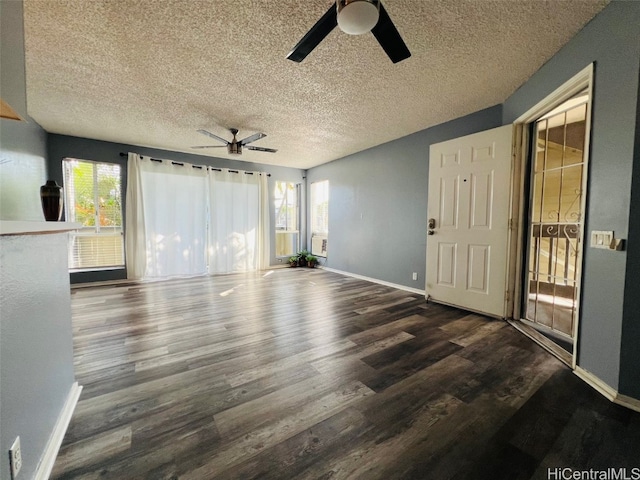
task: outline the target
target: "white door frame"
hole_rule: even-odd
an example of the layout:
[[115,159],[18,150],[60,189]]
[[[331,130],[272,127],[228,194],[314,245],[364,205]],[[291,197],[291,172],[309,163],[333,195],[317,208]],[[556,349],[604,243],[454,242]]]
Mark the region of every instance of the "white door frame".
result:
[[[586,122],[585,145],[590,146],[591,114],[593,99],[593,75],[594,67],[593,62],[532,107],[514,121],[514,156],[511,211],[514,221],[510,232],[509,285],[509,290],[507,310],[508,317],[518,321],[522,315],[521,309],[523,286],[522,281],[524,266],[525,240],[523,233],[528,227],[528,219],[523,215],[530,199],[525,194],[524,184],[529,175],[528,162],[528,154],[530,139],[528,126],[546,113],[586,88],[589,95],[589,102],[586,114]],[[576,368],[578,348],[578,327],[580,315],[579,302],[576,308],[576,320],[574,324],[573,339],[572,368]],[[582,265],[583,252],[588,243],[583,231],[587,222],[583,218],[580,234],[582,244],[578,254],[577,262]],[[585,162],[583,177],[583,191],[586,192],[588,175],[589,155],[590,147],[584,152]],[[580,298],[583,270],[577,282],[577,298]],[[582,211],[586,213],[586,193],[581,200]]]

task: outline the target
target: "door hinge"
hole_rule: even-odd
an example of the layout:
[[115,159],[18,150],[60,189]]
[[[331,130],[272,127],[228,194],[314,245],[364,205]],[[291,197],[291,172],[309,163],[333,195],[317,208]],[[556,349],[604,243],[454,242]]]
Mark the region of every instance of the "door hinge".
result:
[[511,219],[509,219],[508,227],[510,231],[515,229],[515,222],[513,218]]
[[505,293],[505,301],[508,302],[510,301],[510,293],[511,292],[507,291]]

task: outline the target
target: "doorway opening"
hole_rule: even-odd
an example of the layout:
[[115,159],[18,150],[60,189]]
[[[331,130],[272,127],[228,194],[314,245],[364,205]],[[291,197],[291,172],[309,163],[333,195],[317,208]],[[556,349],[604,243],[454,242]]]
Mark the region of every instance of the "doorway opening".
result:
[[583,245],[581,233],[584,225],[583,197],[585,193],[586,157],[585,153],[586,121],[589,93],[583,90],[534,122],[533,140],[531,160],[529,221],[527,239],[527,271],[524,315],[523,319],[569,353],[573,352],[577,322],[579,285],[582,269],[579,260]]
[[572,367],[576,365],[583,249],[587,188],[587,179],[593,66],[590,65],[516,121],[516,129],[522,161],[520,219],[520,239],[518,247],[519,281],[514,287],[515,298],[513,319],[519,319],[519,328]]

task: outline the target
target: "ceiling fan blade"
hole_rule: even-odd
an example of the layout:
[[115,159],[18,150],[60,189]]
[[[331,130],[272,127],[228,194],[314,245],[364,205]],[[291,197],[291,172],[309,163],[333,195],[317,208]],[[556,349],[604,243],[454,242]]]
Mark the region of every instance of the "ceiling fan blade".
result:
[[411,56],[410,52],[390,18],[381,2],[380,4],[379,19],[377,24],[371,31],[393,63],[397,63]]
[[287,58],[298,63],[302,61],[337,25],[337,8],[334,1],[333,4],[325,14],[320,19],[304,36],[287,56]]
[[212,133],[202,129],[198,129],[197,132],[227,144],[229,143],[228,141]]
[[262,133],[257,133],[255,134],[238,141],[241,145],[245,145],[260,139],[266,137],[266,134]]
[[262,152],[275,153],[278,151],[275,149],[260,147],[253,146],[249,146],[245,148],[249,150],[259,151]]
[[203,146],[193,146],[189,148],[195,149],[199,149],[214,148],[226,148],[226,145],[207,145]]

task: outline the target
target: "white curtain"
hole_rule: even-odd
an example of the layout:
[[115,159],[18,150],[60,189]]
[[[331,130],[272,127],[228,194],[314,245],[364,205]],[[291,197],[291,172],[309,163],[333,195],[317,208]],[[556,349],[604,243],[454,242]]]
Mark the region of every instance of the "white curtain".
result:
[[209,172],[210,217],[209,240],[209,273],[214,274],[229,273],[255,270],[259,267],[260,189],[260,176],[256,174],[249,174],[243,171],[232,172],[227,169],[221,171],[213,170]]
[[128,152],[125,222],[125,249],[127,278],[132,279],[140,279],[144,278],[146,269],[146,243],[143,202],[142,194],[140,166],[141,157],[137,154]]
[[258,178],[259,178],[260,193],[259,206],[260,215],[259,219],[258,240],[258,268],[262,270],[269,268],[270,264],[270,210],[271,206],[269,200],[268,175],[265,173],[261,173]]
[[126,213],[126,246],[128,278],[157,278],[242,272],[268,268],[270,259],[269,202],[267,177],[265,173],[195,168],[189,164],[180,165],[167,161],[158,162],[129,153]]
[[[160,278],[207,274],[206,244],[207,212],[207,183],[206,168],[193,168],[190,164],[181,165],[166,161],[160,162],[138,156],[131,158],[130,154],[128,170],[129,174],[134,176],[134,183],[128,183],[127,196],[127,237],[137,237],[130,240],[131,250],[127,249],[128,277],[133,278]],[[132,266],[130,275],[129,264]]]

